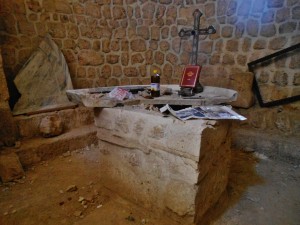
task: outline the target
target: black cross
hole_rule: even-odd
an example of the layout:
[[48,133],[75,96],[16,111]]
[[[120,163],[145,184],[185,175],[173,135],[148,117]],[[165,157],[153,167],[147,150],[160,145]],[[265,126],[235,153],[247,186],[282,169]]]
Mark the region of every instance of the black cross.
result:
[[216,32],[215,28],[211,25],[206,28],[202,29],[200,29],[200,17],[203,15],[198,8],[193,12],[194,22],[194,29],[181,29],[178,35],[182,38],[183,37],[191,36],[193,35],[192,55],[192,59],[191,61],[192,65],[197,65],[197,55],[198,49],[199,35],[205,35],[212,34],[216,33]]

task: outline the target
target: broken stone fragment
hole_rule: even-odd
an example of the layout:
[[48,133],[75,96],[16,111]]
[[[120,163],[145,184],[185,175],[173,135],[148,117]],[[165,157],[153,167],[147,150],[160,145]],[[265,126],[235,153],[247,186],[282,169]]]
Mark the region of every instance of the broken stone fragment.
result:
[[82,215],[82,211],[75,211],[73,215],[77,217],[80,217]]
[[59,115],[58,114],[54,114],[56,115],[47,116],[42,119],[39,128],[41,133],[43,137],[51,137],[60,135],[63,131],[63,126],[62,121]]
[[18,155],[15,153],[11,153],[4,155],[0,155],[0,176],[3,182],[8,182],[12,181],[16,179],[22,178],[24,175],[24,171],[20,162],[19,159]]
[[84,197],[80,196],[78,200],[80,202],[84,201],[86,199]]
[[135,218],[131,215],[130,215],[124,219],[126,219],[126,220],[134,222],[135,220]]
[[63,153],[63,157],[67,157],[71,156],[71,152],[70,151],[66,151],[68,152]]
[[70,185],[66,190],[66,192],[74,192],[78,190],[77,186],[75,185]]
[[21,142],[20,141],[16,141],[15,144],[15,146],[14,147],[18,149],[19,148],[21,147]]

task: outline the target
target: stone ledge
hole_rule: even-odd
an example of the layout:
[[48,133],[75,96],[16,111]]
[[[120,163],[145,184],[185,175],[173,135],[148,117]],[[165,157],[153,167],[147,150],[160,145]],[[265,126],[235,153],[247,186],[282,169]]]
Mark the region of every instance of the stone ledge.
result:
[[85,107],[78,107],[74,109],[66,109],[55,112],[43,113],[28,116],[26,115],[15,116],[14,119],[18,128],[19,135],[21,139],[29,138],[33,138],[39,136],[41,136],[39,127],[41,122],[44,117],[56,115],[60,117],[62,121],[63,125],[63,132],[68,132],[74,129],[84,126],[88,125],[93,124],[94,120],[93,115],[93,110]]
[[19,157],[21,163],[24,168],[28,168],[42,161],[48,160],[60,155],[68,151],[73,151],[78,149],[83,148],[89,145],[97,143],[96,134],[96,128],[94,125],[90,125],[74,129],[68,132],[55,137],[49,138],[40,138],[42,137],[21,140],[21,145],[18,149],[14,148],[9,148],[2,150],[3,155],[4,153],[13,150]]
[[244,129],[238,128],[240,129],[234,128],[233,133],[232,142],[233,146],[247,150],[252,150],[264,154],[269,157],[273,159],[295,164],[300,164],[299,138],[299,136],[288,136],[280,135],[277,133],[273,133],[264,131],[260,131],[253,129]]

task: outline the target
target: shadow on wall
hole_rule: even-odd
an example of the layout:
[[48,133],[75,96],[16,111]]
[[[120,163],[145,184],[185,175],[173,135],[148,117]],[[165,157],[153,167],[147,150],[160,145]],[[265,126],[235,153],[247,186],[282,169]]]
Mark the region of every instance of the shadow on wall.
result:
[[228,209],[239,201],[245,192],[248,187],[264,183],[263,180],[256,172],[255,167],[259,160],[251,153],[238,150],[232,150],[232,154],[231,165],[230,169],[229,180],[226,191],[223,194],[218,201],[215,206],[208,210],[206,214],[201,219],[196,225],[207,225],[211,224],[223,215],[226,211]]
[[12,110],[14,106],[20,97],[21,96],[13,81],[16,75],[12,70],[7,67],[4,66],[5,62],[5,59],[8,58],[8,57],[5,52],[1,51],[1,56],[3,60],[2,62],[3,64],[3,69],[6,80],[9,93],[10,98],[9,99],[9,105],[11,110]]

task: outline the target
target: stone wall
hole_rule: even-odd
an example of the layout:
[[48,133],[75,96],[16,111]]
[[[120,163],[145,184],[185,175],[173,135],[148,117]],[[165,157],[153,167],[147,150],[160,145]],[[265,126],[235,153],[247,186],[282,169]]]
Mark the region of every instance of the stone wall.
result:
[[[213,77],[217,80],[229,78],[231,74],[247,71],[247,63],[266,55],[300,42],[300,4],[299,0],[169,0],[116,0],[112,1],[104,0],[14,0],[10,1],[0,0],[0,28],[2,53],[11,96],[14,95],[12,80],[46,33],[50,33],[54,40],[62,50],[68,63],[73,84],[75,88],[132,84],[148,84],[151,71],[155,68],[162,73],[162,83],[178,83],[184,66],[190,63],[190,55],[192,47],[192,38],[183,40],[178,37],[178,31],[182,28],[193,28],[193,12],[197,7],[203,14],[201,21],[201,28],[210,25],[215,25],[217,33],[209,36],[201,36],[199,45],[198,58],[198,63],[203,66],[201,77],[205,85],[205,79]],[[288,135],[298,135],[300,128],[299,110],[300,106],[299,102],[284,106],[267,109],[260,108],[257,104],[249,110],[241,110],[250,120],[242,126],[264,132],[268,131]],[[296,81],[294,85],[298,88],[299,84],[299,73],[288,79]],[[299,65],[297,56],[295,65]]]

